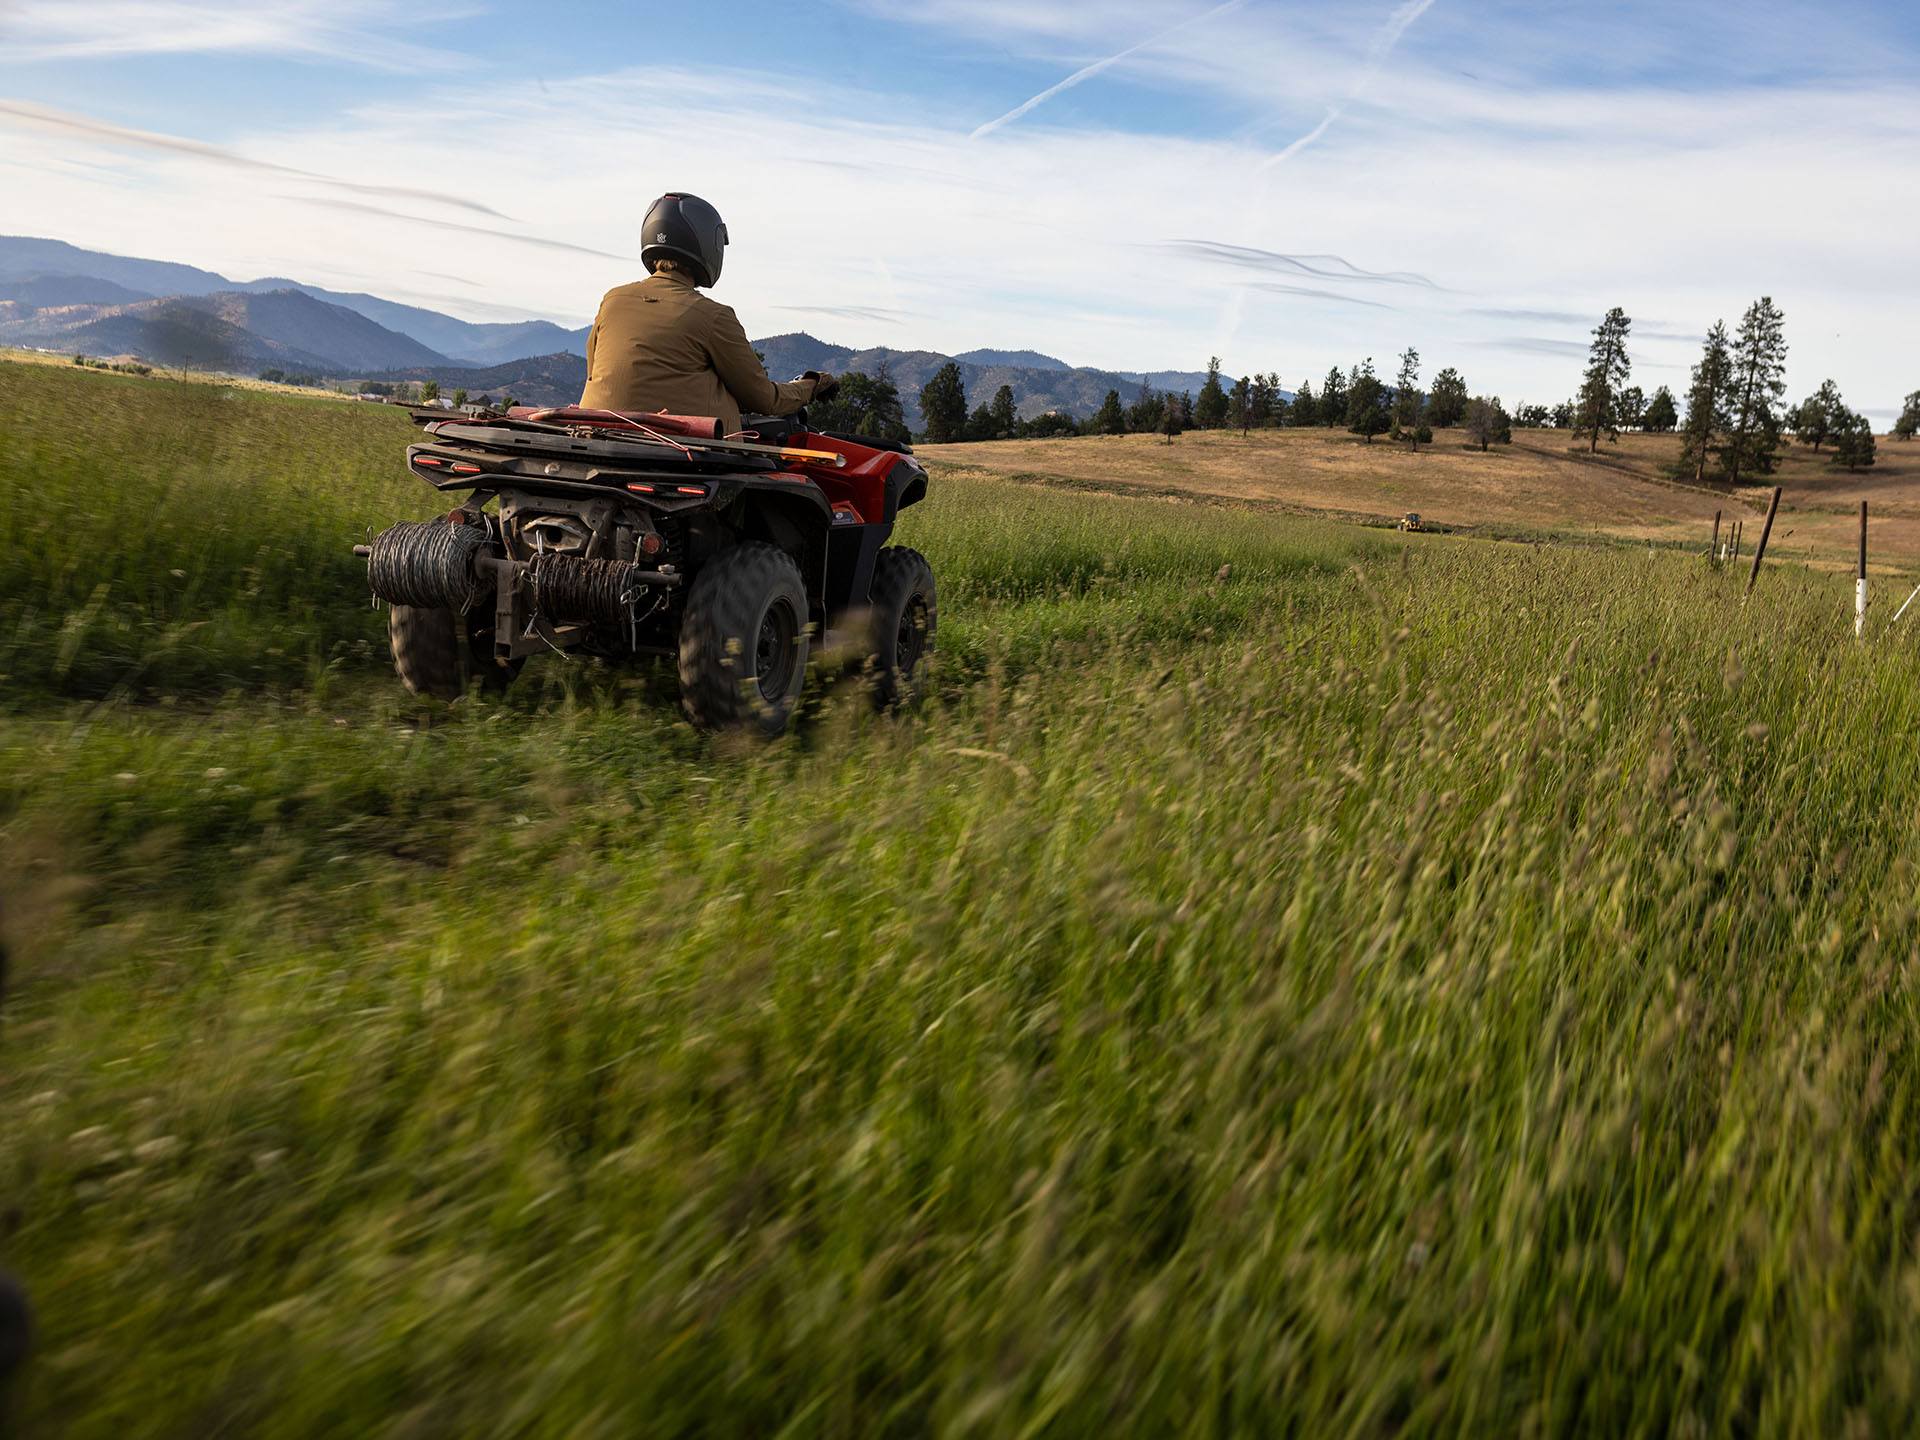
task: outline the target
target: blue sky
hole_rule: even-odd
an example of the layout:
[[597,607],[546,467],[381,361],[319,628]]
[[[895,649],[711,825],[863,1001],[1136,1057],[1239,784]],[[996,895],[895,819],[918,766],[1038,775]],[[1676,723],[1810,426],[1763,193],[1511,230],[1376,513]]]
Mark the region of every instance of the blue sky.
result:
[[276,272],[492,319],[538,313],[578,324],[606,287],[631,277],[639,216],[662,188],[692,188],[722,206],[736,239],[720,294],[757,334],[802,328],[843,343],[935,348],[1030,347],[1113,368],[1197,367],[1217,352],[1231,371],[1277,369],[1289,384],[1371,355],[1383,371],[1407,344],[1514,403],[1570,393],[1589,328],[1614,303],[1636,317],[1636,381],[1681,386],[1705,327],[1768,292],[1786,309],[1795,394],[1831,374],[1854,403],[1884,418],[1920,377],[1904,341],[1919,328],[1920,7],[1883,0],[1824,3],[1295,3],[1291,0],[948,0],[684,5],[396,3],[391,0],[0,0],[0,230],[207,266],[242,279]]

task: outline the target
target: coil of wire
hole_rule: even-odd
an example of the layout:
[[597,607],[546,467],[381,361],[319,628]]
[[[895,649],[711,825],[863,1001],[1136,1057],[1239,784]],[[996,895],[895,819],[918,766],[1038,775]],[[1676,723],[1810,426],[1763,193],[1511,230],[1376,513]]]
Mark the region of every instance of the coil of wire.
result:
[[587,559],[566,554],[546,553],[533,557],[529,577],[536,608],[541,615],[557,621],[615,623],[631,619],[633,604],[643,588],[631,579],[640,568],[631,562],[603,559]]
[[484,527],[468,525],[455,526],[440,520],[424,522],[398,522],[374,538],[368,563],[369,584],[375,595],[391,603],[424,608],[449,608],[459,612],[469,608],[479,593],[480,583],[474,567],[475,554],[488,542]]

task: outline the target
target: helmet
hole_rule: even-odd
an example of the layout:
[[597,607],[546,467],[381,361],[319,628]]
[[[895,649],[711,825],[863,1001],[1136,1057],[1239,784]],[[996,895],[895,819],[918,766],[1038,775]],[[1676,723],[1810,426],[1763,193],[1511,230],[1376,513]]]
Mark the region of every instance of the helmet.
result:
[[690,265],[698,285],[709,288],[720,278],[728,236],[725,224],[714,206],[694,195],[671,192],[657,199],[644,220],[641,257],[651,273],[660,260],[670,258]]

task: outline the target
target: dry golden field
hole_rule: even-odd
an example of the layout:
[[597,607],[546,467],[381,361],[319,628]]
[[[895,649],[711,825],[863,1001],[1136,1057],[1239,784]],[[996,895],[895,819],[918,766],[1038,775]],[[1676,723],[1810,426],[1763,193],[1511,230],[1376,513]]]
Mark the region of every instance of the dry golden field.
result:
[[1716,509],[1747,518],[1746,548],[1757,540],[1771,483],[1783,485],[1782,513],[1771,544],[1782,557],[1824,565],[1852,564],[1860,499],[1870,500],[1872,558],[1877,566],[1920,565],[1920,444],[1881,437],[1875,468],[1850,475],[1798,443],[1788,445],[1779,472],[1766,483],[1732,492],[1679,484],[1666,477],[1680,447],[1676,436],[1626,435],[1589,456],[1584,442],[1561,430],[1516,431],[1514,444],[1479,453],[1456,431],[1441,431],[1436,443],[1414,453],[1383,438],[1368,444],[1343,431],[1190,432],[1169,445],[1156,436],[1097,437],[919,447],[928,460],[1031,481],[1207,498],[1388,523],[1413,510],[1437,527],[1489,535],[1538,534],[1593,535],[1706,545]]

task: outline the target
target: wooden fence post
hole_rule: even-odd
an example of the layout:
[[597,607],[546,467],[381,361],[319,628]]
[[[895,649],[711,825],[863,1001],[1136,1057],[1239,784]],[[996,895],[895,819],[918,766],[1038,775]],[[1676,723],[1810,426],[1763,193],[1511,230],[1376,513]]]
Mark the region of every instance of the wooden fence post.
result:
[[1709,558],[1712,563],[1718,564],[1720,559],[1719,552],[1722,511],[1716,508],[1713,524],[1713,534],[1709,552]]
[[1777,485],[1773,489],[1768,510],[1760,538],[1755,551],[1745,594],[1750,595],[1755,584],[1777,513],[1783,488]]
[[1863,638],[1868,596],[1867,567],[1867,533],[1868,503],[1864,498],[1860,503],[1859,541],[1855,604],[1855,630],[1857,639]]

